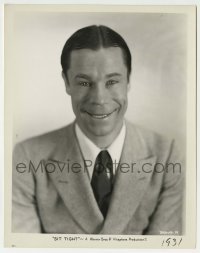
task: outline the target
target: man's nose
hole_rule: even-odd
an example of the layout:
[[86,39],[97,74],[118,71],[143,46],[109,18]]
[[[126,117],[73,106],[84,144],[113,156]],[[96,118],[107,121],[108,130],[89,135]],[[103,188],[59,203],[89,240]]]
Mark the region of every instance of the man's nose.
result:
[[103,82],[100,82],[98,83],[92,87],[91,93],[90,96],[92,104],[101,105],[105,103],[106,103],[108,94],[107,94],[108,92]]

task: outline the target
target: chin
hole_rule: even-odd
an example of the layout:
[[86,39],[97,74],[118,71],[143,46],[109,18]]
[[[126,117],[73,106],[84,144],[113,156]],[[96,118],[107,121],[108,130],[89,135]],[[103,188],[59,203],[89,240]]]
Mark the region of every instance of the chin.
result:
[[114,127],[101,127],[101,128],[97,126],[98,127],[95,127],[89,132],[93,133],[91,134],[97,137],[102,137],[100,136],[104,137],[109,135],[113,133],[114,132],[115,132],[116,127],[112,128]]

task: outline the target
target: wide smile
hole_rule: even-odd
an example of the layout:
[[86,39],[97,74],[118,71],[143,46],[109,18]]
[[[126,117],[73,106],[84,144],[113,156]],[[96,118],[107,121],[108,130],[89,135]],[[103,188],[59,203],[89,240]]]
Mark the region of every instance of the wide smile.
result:
[[102,114],[94,114],[87,111],[85,111],[88,115],[95,119],[104,119],[109,118],[112,114],[118,110],[118,108],[116,108],[116,109],[111,112],[112,113]]

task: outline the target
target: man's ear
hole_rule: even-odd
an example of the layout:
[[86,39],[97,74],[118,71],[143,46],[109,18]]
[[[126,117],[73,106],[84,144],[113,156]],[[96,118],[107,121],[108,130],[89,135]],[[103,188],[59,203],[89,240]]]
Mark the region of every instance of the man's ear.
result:
[[131,81],[128,81],[127,86],[127,91],[129,92],[131,87],[130,82]]
[[68,95],[71,95],[71,88],[67,77],[63,71],[62,72],[62,77],[64,81],[65,84],[65,88]]
[[130,83],[131,76],[131,72],[128,77],[127,84],[127,91],[129,92],[131,88],[131,81]]

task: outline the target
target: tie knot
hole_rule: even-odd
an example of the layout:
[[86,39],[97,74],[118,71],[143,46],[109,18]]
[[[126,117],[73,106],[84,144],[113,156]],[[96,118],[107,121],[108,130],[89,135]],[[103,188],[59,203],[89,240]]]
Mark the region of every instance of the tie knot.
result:
[[96,159],[94,168],[94,172],[98,174],[102,174],[102,173],[106,175],[110,178],[114,177],[113,176],[113,168],[112,159],[108,151],[106,150],[104,150],[100,152],[99,153]]
[[107,150],[103,150],[100,152],[99,153],[96,159],[96,164],[98,164],[100,166],[104,167],[105,169],[107,168],[111,169],[112,167],[112,159],[108,151]]

